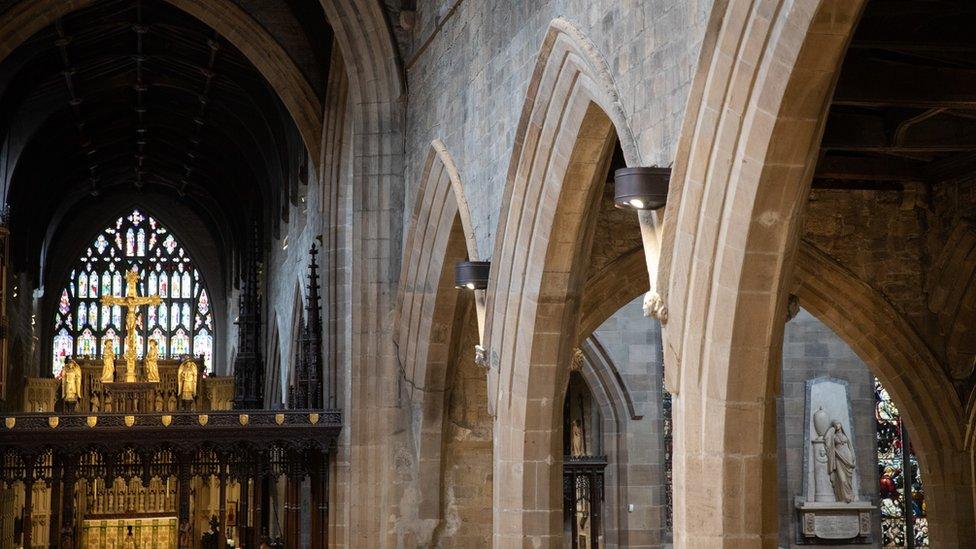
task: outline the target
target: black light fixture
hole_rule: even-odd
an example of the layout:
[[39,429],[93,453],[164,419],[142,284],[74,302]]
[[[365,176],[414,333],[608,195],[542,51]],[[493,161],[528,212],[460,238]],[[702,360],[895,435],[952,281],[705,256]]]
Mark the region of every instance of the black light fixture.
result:
[[480,290],[487,289],[488,285],[490,270],[490,261],[457,261],[455,268],[455,287],[459,289]]
[[640,210],[656,210],[666,205],[671,168],[647,167],[628,167],[619,169],[614,172],[615,198],[615,205],[619,208],[628,208]]

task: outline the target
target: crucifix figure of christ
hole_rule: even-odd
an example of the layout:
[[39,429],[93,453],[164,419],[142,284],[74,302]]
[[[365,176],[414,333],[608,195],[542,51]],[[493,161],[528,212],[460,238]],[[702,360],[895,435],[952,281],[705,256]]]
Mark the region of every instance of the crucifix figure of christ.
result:
[[136,360],[136,315],[139,307],[147,305],[158,306],[161,302],[160,296],[138,296],[137,284],[139,279],[138,272],[130,270],[126,274],[126,286],[125,297],[117,296],[103,296],[100,301],[104,305],[118,305],[126,308],[125,332],[125,347],[124,356],[126,363],[126,369],[125,382],[136,382],[135,364]]

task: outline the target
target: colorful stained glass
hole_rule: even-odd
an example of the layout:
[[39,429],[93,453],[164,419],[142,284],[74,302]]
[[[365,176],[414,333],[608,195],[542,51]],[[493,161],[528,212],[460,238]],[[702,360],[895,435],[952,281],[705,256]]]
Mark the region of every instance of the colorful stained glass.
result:
[[81,303],[78,308],[78,314],[77,316],[78,320],[78,324],[77,329],[80,330],[83,328],[88,319],[87,312],[87,303]]
[[96,240],[94,245],[98,252],[100,254],[104,253],[105,249],[110,245],[108,240],[104,234],[98,236]]
[[202,291],[198,303],[198,313],[202,315],[206,315],[209,311],[209,300],[206,291]]
[[[897,408],[880,381],[875,379],[877,442],[877,464],[878,470],[881,519],[881,547],[924,547],[929,545],[928,538],[925,496],[917,459],[910,443],[905,447],[906,433]],[[910,478],[906,480],[906,471],[911,471]],[[910,526],[915,535],[908,536]]]
[[172,254],[174,250],[179,246],[173,236],[170,234],[164,239],[163,243],[163,247],[168,254]]
[[181,279],[178,273],[174,273],[172,278],[170,291],[171,290],[172,297],[181,297]]
[[60,314],[65,315],[70,312],[70,306],[69,295],[67,289],[62,291],[62,292],[58,308]]
[[130,257],[134,255],[135,251],[135,235],[133,229],[129,228],[126,232],[126,256]]
[[180,329],[172,336],[172,352],[173,356],[181,356],[189,353],[189,338],[184,330]]
[[116,341],[116,351],[120,353],[124,310],[118,306],[101,306],[98,299],[101,295],[124,295],[123,271],[134,269],[141,275],[140,292],[144,295],[160,295],[164,302],[158,307],[139,310],[136,337],[138,344],[137,355],[143,356],[148,338],[156,339],[164,356],[192,353],[206,348],[211,355],[215,339],[212,306],[205,288],[205,283],[176,238],[156,220],[135,209],[130,214],[117,218],[116,222],[92,238],[91,244],[84,249],[57,304],[52,352],[52,369],[61,370],[64,361],[56,357],[76,354],[101,355],[101,345],[95,345],[111,335]]
[[137,256],[146,256],[146,237],[144,229],[140,228],[137,233]]
[[60,373],[64,366],[65,357],[71,355],[73,351],[73,338],[66,329],[62,329],[55,336],[53,342],[53,357],[52,373],[56,376]]
[[81,272],[78,277],[77,288],[78,286],[78,292],[77,290],[78,297],[84,298],[88,297],[88,278],[87,273]]
[[193,354],[196,356],[203,356],[207,371],[212,370],[212,360],[213,338],[205,331],[199,333],[194,337]]
[[82,333],[78,340],[78,349],[77,353],[82,356],[93,356],[97,354],[95,348],[95,337],[90,329],[86,328]]
[[181,294],[181,298],[192,298],[192,288],[191,279],[189,271],[184,271],[182,275]]

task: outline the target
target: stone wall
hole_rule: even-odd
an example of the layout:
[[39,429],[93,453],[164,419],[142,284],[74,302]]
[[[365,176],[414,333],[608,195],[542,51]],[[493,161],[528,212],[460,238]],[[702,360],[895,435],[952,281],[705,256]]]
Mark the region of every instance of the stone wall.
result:
[[[804,431],[807,381],[824,375],[847,381],[853,417],[853,442],[856,454],[861,499],[879,504],[878,482],[876,467],[876,440],[874,377],[867,367],[836,334],[802,308],[798,315],[786,324],[783,348],[782,377],[782,392],[777,400],[778,422],[777,429],[779,458],[778,469],[780,488],[779,508],[780,516],[779,547],[796,547],[796,521],[794,498],[803,494],[804,458],[808,443]],[[875,547],[880,539],[880,519],[877,512],[874,517],[873,534]]]
[[[621,398],[611,404],[615,412],[612,416],[606,409],[600,411],[604,421],[604,447],[608,457],[606,505],[615,507],[605,510],[606,546],[635,547],[659,547],[662,541],[669,541],[664,475],[665,455],[662,414],[663,364],[660,326],[657,321],[643,316],[641,297],[619,310],[593,333],[590,339],[604,351],[608,361],[606,368],[615,370],[631,400],[632,410]],[[590,359],[596,375],[586,377],[597,402],[601,402],[601,393],[613,395],[613,371],[598,372],[599,365]],[[598,378],[603,387],[595,386]]]
[[644,164],[669,165],[672,161],[707,12],[713,3],[708,0],[664,0],[632,2],[576,0],[526,1],[493,0],[448,2],[439,0],[419,3],[411,40],[403,53],[408,91],[406,129],[406,202],[404,219],[407,224],[431,139],[440,138],[457,163],[469,202],[479,249],[486,257],[492,251],[517,126],[536,58],[551,20],[560,16],[578,26],[605,59],[620,95],[623,110],[637,140]]

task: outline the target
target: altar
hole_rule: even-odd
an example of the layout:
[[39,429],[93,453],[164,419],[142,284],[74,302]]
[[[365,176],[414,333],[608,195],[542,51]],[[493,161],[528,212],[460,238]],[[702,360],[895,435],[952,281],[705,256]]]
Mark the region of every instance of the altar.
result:
[[131,531],[135,547],[142,549],[170,549],[177,545],[177,517],[175,513],[171,516],[128,518],[111,518],[87,519],[82,522],[81,547],[85,549],[126,549],[126,539]]

